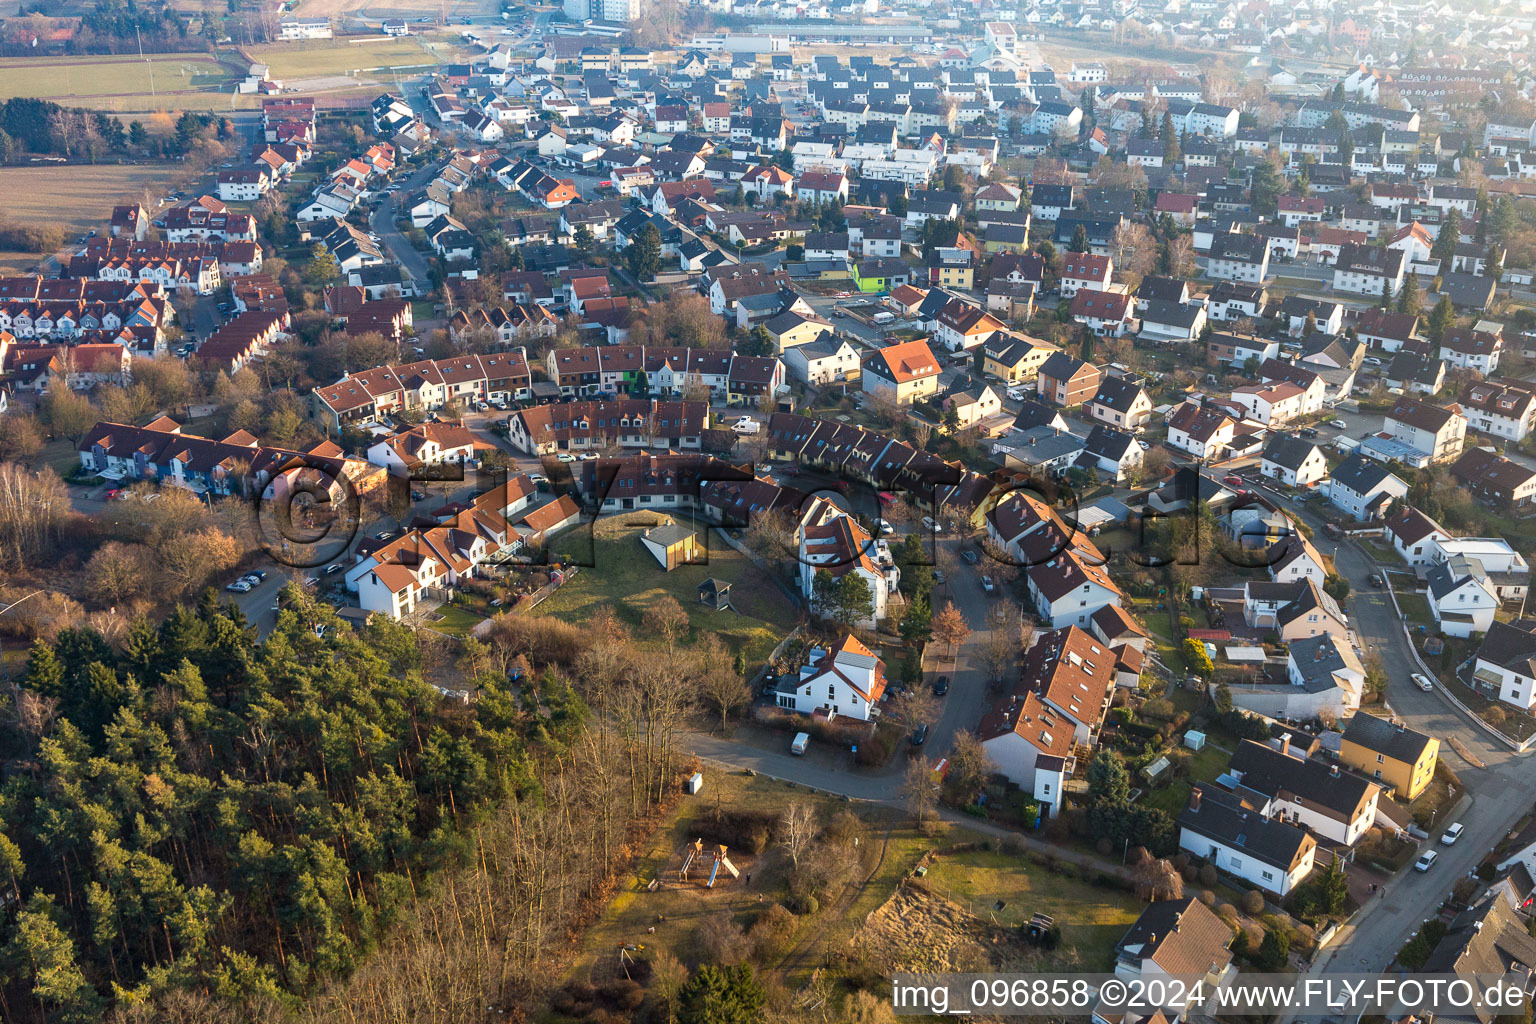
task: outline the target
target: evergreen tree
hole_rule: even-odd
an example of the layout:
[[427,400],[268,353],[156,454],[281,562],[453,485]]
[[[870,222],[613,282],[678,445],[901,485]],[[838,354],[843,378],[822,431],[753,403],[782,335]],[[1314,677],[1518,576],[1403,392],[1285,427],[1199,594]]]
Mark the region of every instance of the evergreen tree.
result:
[[1429,315],[1426,322],[1426,334],[1429,340],[1437,344],[1441,341],[1446,331],[1454,325],[1455,321],[1454,308],[1448,296],[1442,295],[1439,301]]
[[1422,306],[1422,299],[1421,290],[1416,272],[1410,271],[1400,292],[1397,307],[1399,313],[1415,315],[1420,313]]
[[1085,226],[1080,223],[1075,227],[1072,237],[1070,251],[1080,253],[1085,253],[1089,251],[1089,241]]
[[1383,310],[1389,310],[1391,306],[1392,293],[1390,279],[1383,275],[1381,288],[1380,307]]
[[700,967],[678,993],[677,1024],[756,1024],[766,1001],[766,994],[749,966],[742,964],[729,967],[719,967],[707,964]]
[[661,240],[659,232],[654,224],[648,223],[641,228],[625,251],[625,258],[628,269],[633,276],[642,281],[652,280],[660,270],[661,262]]
[[1447,214],[1441,225],[1430,254],[1432,259],[1439,261],[1439,273],[1443,274],[1451,271],[1454,260],[1455,247],[1459,244],[1461,217],[1458,211],[1453,208]]
[[592,252],[596,244],[596,240],[594,234],[589,226],[585,223],[578,225],[573,235],[574,246],[579,253],[586,254]]

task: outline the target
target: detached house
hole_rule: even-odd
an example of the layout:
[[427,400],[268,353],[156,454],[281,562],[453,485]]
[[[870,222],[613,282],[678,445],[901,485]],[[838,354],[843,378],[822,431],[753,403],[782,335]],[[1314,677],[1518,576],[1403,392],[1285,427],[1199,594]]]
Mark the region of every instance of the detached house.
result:
[[1356,453],[1337,466],[1328,481],[1328,496],[1331,504],[1360,521],[1383,517],[1392,500],[1406,496],[1409,486],[1386,465]]
[[1404,397],[1398,400],[1385,416],[1384,430],[1436,462],[1452,461],[1462,452],[1468,420],[1458,404],[1443,408],[1416,399]]
[[[1200,977],[1208,992],[1225,985],[1236,972],[1230,947],[1233,937],[1233,929],[1195,896],[1151,902],[1116,945],[1115,974],[1121,977],[1145,980]],[[1186,1008],[1180,1001],[1164,1007],[1168,1014],[1180,1013]]]
[[1145,389],[1140,382],[1128,377],[1116,377],[1110,376],[1101,380],[1094,395],[1085,402],[1083,411],[1091,418],[1123,430],[1135,431],[1146,426],[1151,418],[1153,405]]
[[1473,670],[1473,681],[1479,690],[1528,712],[1536,705],[1536,620],[1526,618],[1510,623],[1495,620],[1489,627],[1475,655]]
[[1044,361],[1037,373],[1037,393],[1047,400],[1065,408],[1072,408],[1080,405],[1096,396],[1103,374],[1098,367],[1063,352],[1057,351]]
[[1203,783],[1192,788],[1189,803],[1178,819],[1180,849],[1262,889],[1284,896],[1306,879],[1314,869],[1317,841],[1302,829],[1258,811],[1239,796]]
[[938,389],[939,364],[924,340],[917,339],[886,347],[870,354],[862,366],[862,390],[868,393],[887,396],[900,405],[907,405],[936,393]]
[[1276,435],[1267,442],[1261,458],[1261,472],[1267,478],[1276,480],[1288,486],[1310,488],[1327,477],[1327,463],[1321,447],[1310,441],[1287,435]]
[[886,692],[885,663],[856,638],[850,634],[833,650],[814,648],[798,676],[781,677],[775,699],[778,707],[804,714],[823,712],[869,721],[872,710]]
[[1113,277],[1113,261],[1107,256],[1088,253],[1069,252],[1064,255],[1059,281],[1060,294],[1063,299],[1070,299],[1085,287],[1107,292]]
[[1237,428],[1235,421],[1218,408],[1200,406],[1190,402],[1184,402],[1165,416],[1168,445],[1203,459],[1221,459],[1230,448]]
[[1448,636],[1465,638],[1477,633],[1486,633],[1492,624],[1500,603],[1481,560],[1472,556],[1457,554],[1431,565],[1426,576],[1430,608],[1441,632]]
[[1235,793],[1256,800],[1262,812],[1290,821],[1331,842],[1352,847],[1378,819],[1378,803],[1384,788],[1378,783],[1292,751],[1288,734],[1271,746],[1251,740],[1243,740],[1229,763],[1228,773],[1236,779]]
[[1369,714],[1356,714],[1343,732],[1339,757],[1344,764],[1388,787],[1401,799],[1411,801],[1417,798],[1433,779],[1440,746],[1438,739],[1409,728],[1399,722]]

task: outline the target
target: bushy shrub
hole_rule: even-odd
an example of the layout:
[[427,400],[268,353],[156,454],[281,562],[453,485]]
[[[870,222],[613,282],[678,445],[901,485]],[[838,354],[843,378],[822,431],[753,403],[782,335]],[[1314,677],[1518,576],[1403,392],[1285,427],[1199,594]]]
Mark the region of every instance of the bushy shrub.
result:
[[799,916],[807,916],[814,915],[819,909],[819,902],[815,896],[807,893],[803,894],[791,893],[785,902],[786,909]]

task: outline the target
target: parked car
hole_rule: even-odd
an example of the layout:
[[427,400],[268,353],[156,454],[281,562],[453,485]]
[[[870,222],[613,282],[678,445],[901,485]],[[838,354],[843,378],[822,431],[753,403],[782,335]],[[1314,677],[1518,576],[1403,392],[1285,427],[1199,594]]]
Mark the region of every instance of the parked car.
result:
[[1428,692],[1433,691],[1433,683],[1428,677],[1421,673],[1412,673],[1411,677],[1414,683],[1423,691]]
[[1301,437],[1308,439],[1318,437],[1319,431],[1314,427],[1304,427],[1299,432]]
[[1223,481],[1226,485],[1237,487],[1242,485],[1243,481],[1238,475],[1227,475]]
[[226,585],[225,590],[234,593],[247,593],[251,588],[251,584],[241,579],[230,583]]
[[1426,872],[1435,864],[1438,859],[1438,852],[1433,850],[1428,850],[1414,863],[1415,870],[1422,872]]
[[876,519],[873,523],[874,530],[877,537],[895,533],[895,525],[883,519]]
[[941,697],[947,694],[950,682],[948,675],[940,675],[933,684],[933,695]]
[[572,463],[577,460],[575,456],[567,452],[559,452],[556,456],[557,461],[564,463]]
[[1343,430],[1347,428],[1347,423],[1341,419],[1334,419],[1329,421],[1329,425],[1337,429]]
[[925,743],[929,728],[927,723],[922,723],[911,733],[910,742],[913,747],[920,747]]
[[985,592],[990,594],[994,592],[996,588],[992,578],[988,575],[982,575],[981,580],[982,586]]
[[1379,588],[1384,586],[1384,582],[1383,577],[1379,574],[1374,573],[1370,575],[1369,579],[1372,586]]
[[123,489],[119,488],[114,488],[107,491],[104,496],[105,500],[119,500],[125,497],[127,492]]
[[977,552],[973,550],[968,550],[962,553],[963,559],[969,564],[974,566],[979,563],[979,556]]
[[[345,566],[340,562],[328,564],[324,570],[324,575],[331,575],[343,571]],[[313,582],[314,577],[308,577],[308,581]]]
[[1464,825],[1458,821],[1448,826],[1440,839],[1440,844],[1448,846],[1453,845],[1461,836],[1464,831]]
[[936,584],[944,584],[946,581],[945,575],[940,570],[934,570],[932,574],[933,579]]

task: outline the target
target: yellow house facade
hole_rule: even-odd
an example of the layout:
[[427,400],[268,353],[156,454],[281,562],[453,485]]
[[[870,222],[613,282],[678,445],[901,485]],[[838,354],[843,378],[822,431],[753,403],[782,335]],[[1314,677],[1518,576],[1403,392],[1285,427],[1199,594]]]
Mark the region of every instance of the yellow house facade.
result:
[[1440,740],[1387,719],[1361,712],[1355,714],[1343,733],[1340,755],[1341,762],[1393,789],[1398,798],[1410,801],[1418,797],[1433,779],[1438,759]]

